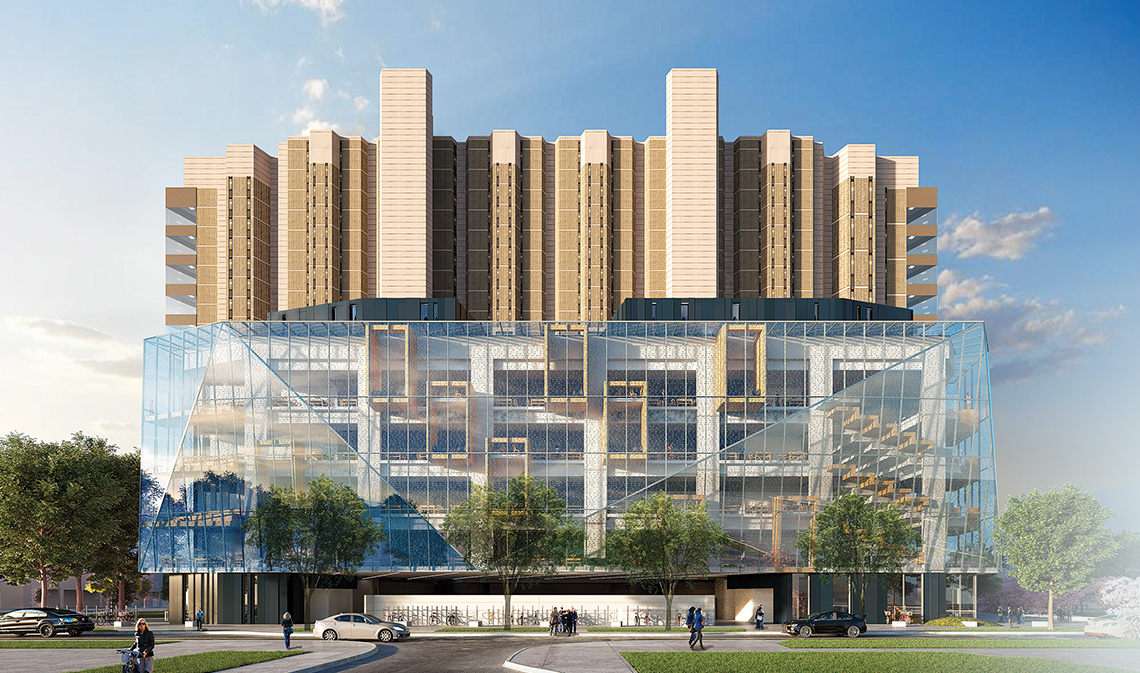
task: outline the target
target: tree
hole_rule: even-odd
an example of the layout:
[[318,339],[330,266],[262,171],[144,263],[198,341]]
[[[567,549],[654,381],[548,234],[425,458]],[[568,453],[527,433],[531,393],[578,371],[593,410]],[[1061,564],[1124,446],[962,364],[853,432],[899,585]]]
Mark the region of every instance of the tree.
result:
[[870,506],[862,496],[849,493],[823,507],[813,518],[811,527],[797,541],[797,545],[803,553],[809,557],[817,571],[844,575],[858,594],[858,609],[851,612],[862,613],[865,609],[866,593],[872,579],[882,573],[900,572],[905,564],[917,556],[921,545],[921,533],[901,516],[896,505]]
[[118,453],[116,446],[108,444],[105,439],[87,436],[80,432],[63,444],[73,445],[90,455],[88,469],[98,472],[110,482],[121,485],[118,500],[108,503],[109,509],[103,514],[113,526],[113,530],[107,537],[86,539],[85,562],[76,576],[77,609],[81,608],[82,587],[81,578],[83,571],[92,573],[89,584],[91,590],[111,598],[118,604],[121,613],[132,600],[146,595],[150,590],[150,579],[138,569],[138,551],[140,508],[159,488],[153,477],[140,471],[140,452]]
[[60,443],[41,442],[21,433],[10,433],[0,443],[0,574],[17,584],[38,580],[41,584],[40,605],[45,606],[47,590],[57,581],[80,574],[90,561],[92,551],[116,533],[116,522],[111,513],[124,496],[125,484],[101,468],[114,456],[114,447],[101,440],[89,442],[79,433],[71,441]]
[[994,537],[1011,568],[1008,573],[1029,591],[1048,591],[1048,629],[1054,629],[1054,596],[1089,585],[1106,561],[1116,553],[1116,544],[1104,523],[1114,512],[1102,506],[1090,495],[1070,484],[1066,485],[1044,494],[1034,490],[1024,496],[1011,498],[1004,513],[998,519]]
[[350,488],[323,475],[308,482],[308,488],[298,491],[276,487],[262,493],[259,504],[243,524],[248,543],[262,548],[265,567],[297,573],[302,580],[304,593],[303,610],[306,616],[312,593],[323,576],[352,573],[362,564],[367,556],[375,553],[385,537],[382,529],[371,517],[367,504]]
[[497,575],[503,588],[505,610],[504,628],[510,630],[511,599],[515,592],[545,577],[552,576],[572,552],[581,550],[582,530],[567,512],[565,502],[553,488],[531,477],[521,476],[510,479],[504,490],[475,484],[468,498],[450,511],[443,521],[442,530],[448,542],[458,550],[470,567]]
[[[718,554],[729,541],[722,528],[709,516],[703,503],[680,508],[668,494],[656,493],[633,503],[622,517],[621,526],[608,534],[608,547],[629,576],[631,582],[659,590],[666,600],[666,614],[671,616],[673,599],[678,585],[686,581],[691,587],[693,576],[707,576],[709,561]],[[671,629],[672,620],[666,618],[666,630]]]
[[1107,577],[1121,577],[1140,578],[1140,535],[1135,531],[1125,530],[1113,537],[1117,547],[1116,554],[1108,559],[1100,571],[1101,575]]
[[1140,638],[1140,579],[1124,577],[1117,577],[1105,581],[1100,593],[1101,600],[1116,617],[1122,627],[1124,638],[1132,640]]

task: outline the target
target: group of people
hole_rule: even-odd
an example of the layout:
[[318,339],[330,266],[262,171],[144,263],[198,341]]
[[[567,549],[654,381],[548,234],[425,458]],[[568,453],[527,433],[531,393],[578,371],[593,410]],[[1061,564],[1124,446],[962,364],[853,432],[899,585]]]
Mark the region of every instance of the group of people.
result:
[[1024,611],[1023,608],[1019,607],[1015,610],[1011,607],[999,607],[997,611],[999,623],[1004,623],[1008,622],[1011,627],[1013,624],[1013,620],[1016,618],[1018,626],[1023,624]]
[[706,624],[706,620],[701,608],[694,607],[690,607],[685,620],[686,625],[690,630],[689,643],[691,651],[698,645],[704,651],[703,638],[703,630]]
[[549,623],[550,635],[553,636],[558,633],[564,633],[571,636],[577,634],[578,613],[573,606],[568,610],[561,608],[552,608],[550,615]]

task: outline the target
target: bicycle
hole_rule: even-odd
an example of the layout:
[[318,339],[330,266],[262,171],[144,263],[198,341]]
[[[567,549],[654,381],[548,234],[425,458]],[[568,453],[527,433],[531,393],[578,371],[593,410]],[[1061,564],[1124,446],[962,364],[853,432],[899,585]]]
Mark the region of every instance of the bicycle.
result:
[[143,667],[141,653],[137,651],[128,649],[117,649],[116,651],[120,653],[123,664],[121,673],[142,673]]

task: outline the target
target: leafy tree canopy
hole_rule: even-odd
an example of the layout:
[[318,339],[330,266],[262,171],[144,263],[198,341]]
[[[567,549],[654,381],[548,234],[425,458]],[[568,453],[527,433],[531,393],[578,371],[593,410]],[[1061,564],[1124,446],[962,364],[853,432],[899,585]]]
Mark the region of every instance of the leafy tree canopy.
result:
[[1118,546],[1103,523],[1114,514],[1112,510],[1101,505],[1089,494],[1070,484],[1046,493],[1032,491],[1024,496],[1011,498],[996,525],[995,539],[1010,567],[1009,574],[1017,579],[1020,585],[1031,591],[1047,591],[1049,595],[1049,628],[1053,628],[1053,599],[1055,595],[1081,588],[1091,583],[1106,562],[1115,555]]
[[902,517],[896,505],[870,506],[862,496],[849,493],[823,507],[814,517],[811,528],[798,539],[797,545],[812,561],[816,571],[843,574],[858,592],[859,610],[863,609],[869,582],[880,573],[900,572],[904,565],[917,556],[921,545],[921,533]]
[[[674,499],[665,493],[657,493],[632,503],[622,519],[621,526],[608,534],[608,549],[629,575],[631,581],[646,587],[658,589],[666,598],[666,614],[672,614],[672,601],[679,582],[691,582],[691,577],[707,575],[709,563],[729,541],[723,530],[708,514],[704,504],[678,507]],[[666,620],[666,629],[670,628],[672,620]]]
[[385,537],[382,529],[371,517],[367,504],[350,488],[322,475],[308,483],[308,488],[300,491],[274,487],[263,493],[258,505],[243,524],[248,543],[261,548],[265,565],[269,568],[298,573],[302,579],[306,610],[317,581],[322,575],[351,573],[364,563],[365,557],[375,553]]
[[[582,529],[567,512],[565,503],[555,490],[539,480],[525,476],[511,478],[503,489],[474,484],[468,498],[452,509],[442,524],[442,531],[449,543],[457,549],[471,567],[497,575],[503,586],[506,614],[510,614],[510,597],[519,589],[539,579],[553,575],[569,556],[581,553]],[[509,629],[509,620],[504,626]]]
[[1117,547],[1116,554],[1106,561],[1100,572],[1101,576],[1140,578],[1140,534],[1135,531],[1125,530],[1113,537]]
[[[58,443],[42,442],[20,433],[10,433],[0,441],[0,574],[18,584],[38,579],[45,588],[90,568],[93,561],[102,558],[100,547],[119,532],[119,509],[131,490],[131,482],[137,484],[137,473],[126,482],[116,467],[118,459],[114,446],[98,438],[89,438],[77,432],[70,440]],[[137,538],[137,527],[130,535]]]

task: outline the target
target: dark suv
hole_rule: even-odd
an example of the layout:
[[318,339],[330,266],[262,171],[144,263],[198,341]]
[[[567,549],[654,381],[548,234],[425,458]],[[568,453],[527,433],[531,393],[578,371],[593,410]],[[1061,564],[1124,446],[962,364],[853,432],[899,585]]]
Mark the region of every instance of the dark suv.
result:
[[37,633],[46,639],[59,632],[65,632],[72,636],[78,636],[95,628],[94,623],[86,615],[70,610],[58,608],[21,608],[0,613],[0,633],[9,633],[19,635]]
[[791,620],[784,622],[784,631],[791,635],[798,635],[805,638],[814,635],[844,635],[855,638],[867,631],[865,616],[856,616],[840,610],[831,610],[813,614],[806,618]]

